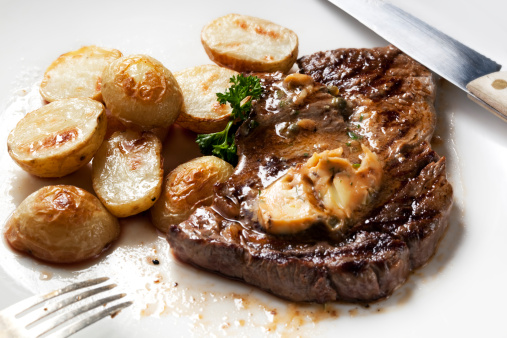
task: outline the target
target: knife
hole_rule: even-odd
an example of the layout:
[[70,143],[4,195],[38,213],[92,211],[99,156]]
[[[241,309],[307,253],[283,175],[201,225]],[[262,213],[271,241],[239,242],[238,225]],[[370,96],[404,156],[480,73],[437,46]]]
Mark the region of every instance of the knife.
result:
[[471,99],[502,119],[507,122],[507,71],[498,72],[502,66],[408,13],[389,3],[379,0],[328,0],[332,3],[393,44],[402,51],[434,72],[465,91]]

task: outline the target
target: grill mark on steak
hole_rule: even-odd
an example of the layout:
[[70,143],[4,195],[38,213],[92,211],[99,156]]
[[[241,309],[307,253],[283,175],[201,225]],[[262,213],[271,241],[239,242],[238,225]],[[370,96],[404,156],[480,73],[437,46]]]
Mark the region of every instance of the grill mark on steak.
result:
[[[262,76],[263,94],[255,104],[249,119],[241,126],[236,135],[239,163],[232,177],[226,182],[215,186],[216,197],[212,206],[199,208],[187,221],[169,227],[167,237],[174,254],[183,261],[250,283],[289,300],[324,302],[335,300],[356,301],[370,301],[388,296],[404,282],[411,270],[421,266],[431,257],[447,226],[447,218],[452,202],[452,188],[445,178],[445,158],[441,158],[428,146],[435,124],[433,80],[429,71],[393,47],[368,49],[341,49],[313,54],[297,60],[301,71],[326,85],[336,85],[348,103],[346,108],[335,104],[326,87],[320,85],[299,104],[291,104],[291,95],[280,86],[281,74]],[[351,130],[361,136],[361,141],[376,153],[384,168],[383,182],[372,203],[361,208],[342,231],[330,234],[326,227],[318,225],[296,235],[275,236],[263,232],[256,218],[255,203],[258,192],[282,175],[292,166],[307,161],[305,154],[343,147],[345,158],[357,161],[359,141],[351,141],[348,134]],[[309,120],[300,125],[314,128],[288,129],[302,119]],[[251,128],[251,121],[256,121],[257,127]]]
[[429,141],[434,131],[436,122],[434,109],[435,89],[434,80],[431,72],[394,47],[390,46],[384,48],[362,49],[339,49],[331,51],[319,52],[299,59],[298,64],[301,72],[312,76],[315,80],[324,84],[338,87],[342,95],[353,107],[354,112],[350,119],[352,123],[363,119],[362,128],[358,131],[377,152],[388,152],[387,156],[393,156],[400,151],[399,147],[407,143],[417,143],[423,140]]

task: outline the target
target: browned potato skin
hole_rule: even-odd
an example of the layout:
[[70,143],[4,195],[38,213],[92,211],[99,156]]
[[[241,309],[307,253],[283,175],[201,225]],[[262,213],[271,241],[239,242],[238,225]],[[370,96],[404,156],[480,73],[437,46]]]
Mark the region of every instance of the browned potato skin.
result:
[[[100,103],[94,100],[87,98],[72,98],[55,101],[27,114],[9,134],[7,145],[9,154],[14,161],[24,170],[33,175],[41,177],[52,178],[62,177],[78,170],[89,162],[103,141],[107,128],[107,119],[104,106]],[[21,148],[13,146],[16,132],[18,128],[27,129],[25,120],[29,120],[30,116],[44,114],[54,105],[59,105],[65,102],[71,104],[78,101],[88,101],[102,111],[96,118],[96,126],[93,132],[88,139],[84,140],[74,147],[64,152],[58,152],[49,156],[35,156],[31,158],[33,154],[37,154],[38,150],[26,144]],[[61,130],[47,139],[47,144],[43,144],[41,149],[54,147],[55,140],[60,139],[71,142],[72,138],[66,136],[70,134],[78,134],[78,126],[71,130],[67,129]],[[38,123],[48,123],[39,119]],[[39,126],[35,124],[33,127],[35,129]]]
[[232,175],[234,168],[228,163],[214,156],[203,156],[182,164],[169,173],[166,177],[163,184],[161,196],[150,210],[153,224],[161,231],[167,232],[169,225],[179,223],[187,219],[193,212],[198,207],[212,204],[215,184],[226,180]]
[[230,119],[232,109],[229,104],[220,104],[217,99],[216,93],[224,92],[231,86],[230,77],[240,74],[238,72],[215,65],[200,65],[177,72],[174,75],[182,90],[184,99],[181,111],[176,122],[179,125],[197,133],[212,133],[222,131],[226,126]]
[[177,124],[184,128],[200,134],[205,134],[219,132],[225,129],[230,119],[230,114],[224,115],[218,118],[203,118],[197,119],[189,114],[188,114],[183,110],[180,114],[177,120]]
[[[94,46],[85,46],[80,49],[63,54],[54,61],[46,70],[40,88],[41,95],[46,101],[51,102],[62,99],[74,97],[89,97],[95,100],[102,102],[101,86],[101,72],[96,67],[81,69],[74,61],[79,59],[86,64],[86,61],[98,63],[104,65],[122,56],[121,52],[115,49],[111,49]],[[69,81],[65,87],[63,84],[61,78],[55,81],[55,77],[60,78],[63,74],[74,71],[74,75]],[[96,62],[97,58],[100,62]],[[61,85],[58,88],[57,84]]]
[[236,71],[241,72],[262,72],[271,73],[275,72],[280,71],[285,74],[289,72],[297,59],[298,54],[297,51],[291,55],[289,60],[284,62],[284,64],[279,63],[266,65],[265,63],[259,61],[255,61],[245,62],[240,59],[232,57],[225,53],[218,53],[210,49],[207,45],[203,43],[206,52],[210,60],[223,67],[227,67]]
[[[182,92],[172,73],[157,60],[146,55],[133,55],[122,57],[110,63],[104,70],[102,77],[102,96],[107,108],[111,111],[112,115],[118,118],[127,126],[132,123],[138,125],[144,130],[148,130],[160,127],[167,128],[177,120],[183,100]],[[144,69],[137,79],[131,76],[129,72],[135,70],[134,66]]]
[[161,156],[162,144],[159,138],[151,132],[138,132],[131,130],[114,133],[109,140],[105,141],[96,153],[92,165],[92,181],[94,190],[103,205],[116,217],[128,217],[149,209],[160,195],[163,178],[162,160]]
[[92,258],[98,255],[112,242],[119,236],[120,228],[118,220],[107,211],[96,197],[84,190],[74,186],[66,185],[56,185],[43,187],[26,198],[18,207],[7,222],[5,235],[7,240],[14,249],[28,253],[42,260],[55,263],[73,263]]
[[[221,66],[229,68],[239,72],[279,72],[288,73],[297,59],[299,46],[298,37],[293,31],[268,21],[255,17],[231,13],[227,15],[217,18],[204,26],[201,32],[201,41],[206,53],[212,61]],[[273,58],[272,53],[276,53],[279,46],[289,46],[293,47],[290,53],[284,53],[283,57],[279,56]],[[256,55],[255,51],[262,51],[265,41],[261,37],[269,37],[268,41],[272,42],[267,55]],[[294,46],[290,43],[285,35],[292,35]],[[231,40],[227,39],[228,35],[236,38]],[[273,32],[269,29],[276,27]],[[235,34],[230,34],[232,29]],[[279,35],[282,30],[283,34]]]
[[[123,132],[129,129],[140,132],[144,130],[137,125],[131,124],[128,127],[124,124],[116,117],[112,115],[110,111],[106,109],[107,123],[107,128],[104,139],[106,140],[110,138],[116,132]],[[154,128],[149,131],[157,136],[162,143],[166,139],[169,133],[169,129],[172,127],[161,127],[157,128]]]

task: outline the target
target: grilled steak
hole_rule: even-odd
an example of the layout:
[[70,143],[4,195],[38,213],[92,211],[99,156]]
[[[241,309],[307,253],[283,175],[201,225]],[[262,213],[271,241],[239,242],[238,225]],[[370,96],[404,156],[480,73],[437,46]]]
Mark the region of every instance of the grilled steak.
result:
[[[167,237],[174,254],[181,260],[252,284],[289,300],[324,302],[336,300],[355,301],[371,301],[388,296],[405,281],[410,271],[426,263],[433,253],[447,226],[447,218],[452,202],[452,188],[446,179],[445,159],[438,156],[429,145],[435,124],[433,79],[429,71],[393,47],[370,49],[342,49],[314,54],[297,60],[301,73],[308,74],[317,82],[310,82],[302,74],[296,86],[279,74],[262,76],[263,95],[255,104],[248,120],[243,123],[236,135],[239,163],[232,177],[226,182],[215,187],[216,194],[212,207],[200,207],[187,221],[170,226]],[[333,218],[318,218],[314,225],[297,232],[277,234],[267,231],[259,212],[262,194],[278,180],[308,162],[313,154],[341,148],[341,157],[348,163],[364,161],[364,146],[371,150],[382,169],[382,178],[379,185],[369,193],[367,203],[360,203],[352,214],[339,221],[339,228]]]

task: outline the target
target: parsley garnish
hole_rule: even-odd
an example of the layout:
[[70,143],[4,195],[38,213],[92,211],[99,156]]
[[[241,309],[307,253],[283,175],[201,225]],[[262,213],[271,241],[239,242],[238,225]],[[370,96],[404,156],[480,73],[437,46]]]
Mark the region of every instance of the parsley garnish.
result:
[[223,131],[215,133],[207,134],[202,134],[198,135],[196,141],[200,148],[201,153],[205,155],[213,155],[223,159],[231,164],[235,164],[237,160],[235,140],[234,139],[234,133],[230,132],[233,126],[233,121],[229,121],[226,127]]
[[357,140],[360,139],[360,136],[355,133],[351,131],[349,131],[347,132],[349,137],[353,140]]
[[[240,75],[231,77],[230,81],[233,85],[227,89],[225,93],[217,93],[217,99],[220,104],[224,104],[229,103],[232,109],[231,118],[226,127],[223,131],[215,133],[198,135],[196,140],[203,155],[213,155],[223,159],[231,164],[235,165],[237,161],[235,138],[235,133],[243,121],[247,119],[252,106],[252,100],[259,98],[262,92],[259,78],[252,76],[246,76]],[[256,121],[250,126],[255,127]]]

